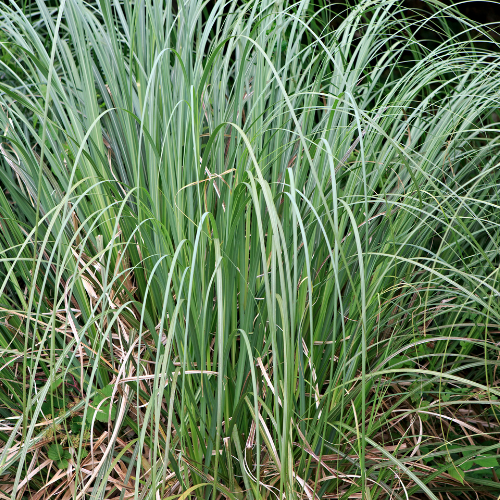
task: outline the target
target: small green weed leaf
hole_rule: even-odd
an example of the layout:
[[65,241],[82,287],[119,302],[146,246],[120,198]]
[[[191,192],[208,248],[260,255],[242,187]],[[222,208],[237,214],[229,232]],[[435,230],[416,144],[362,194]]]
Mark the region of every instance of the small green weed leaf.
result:
[[469,461],[464,462],[459,466],[462,470],[466,471],[472,468],[473,466],[473,461],[471,460],[467,460]]
[[498,463],[497,458],[493,456],[488,457],[474,458],[474,463],[481,467],[498,467]]
[[[429,405],[430,404],[428,401],[422,400],[418,408],[425,411]],[[419,412],[419,415],[422,420],[423,421],[427,421],[429,417],[429,416],[427,413]]]
[[68,467],[69,462],[68,462],[71,457],[70,453],[64,449],[62,445],[57,443],[53,443],[49,448],[48,454],[48,458],[54,461],[56,465],[59,469],[64,469]]
[[426,344],[419,344],[417,347],[417,352],[420,356],[424,356],[428,354],[429,354],[430,350]]
[[62,459],[64,452],[64,450],[61,444],[55,443],[49,447],[48,454],[48,458],[54,461],[57,461]]
[[99,409],[96,418],[99,421],[105,423],[109,421],[109,419],[113,420],[116,416],[116,407],[112,407],[111,410],[111,414],[109,414],[109,405],[102,405]]
[[42,412],[45,414],[51,414],[52,412],[52,404],[54,409],[57,410],[64,408],[67,404],[68,400],[67,398],[55,397],[53,397],[51,405],[51,401],[50,396],[48,396],[44,404],[43,402],[42,408]]
[[464,473],[460,468],[456,468],[455,465],[448,470],[448,472],[451,476],[457,480],[462,484],[464,484]]
[[[96,420],[105,423],[110,419],[114,419],[116,416],[116,406],[113,406],[110,399],[113,392],[113,385],[109,385],[104,388],[98,392],[98,393],[94,398],[92,404],[89,408],[87,414],[87,420],[90,424],[95,416]],[[110,412],[110,405],[111,407],[111,415]]]
[[60,377],[59,379],[52,383],[51,386],[51,391],[54,392],[55,392],[62,383],[63,381]]
[[413,366],[413,362],[408,360],[408,357],[399,355],[394,357],[389,360],[388,365],[390,367],[395,367],[400,368],[411,367]]
[[68,457],[68,459],[65,458],[61,460],[56,462],[57,467],[60,469],[65,469],[68,467],[69,463],[69,458],[71,457]]
[[73,417],[70,424],[71,431],[76,434],[80,432],[83,424],[83,420],[82,417],[76,416],[77,417]]

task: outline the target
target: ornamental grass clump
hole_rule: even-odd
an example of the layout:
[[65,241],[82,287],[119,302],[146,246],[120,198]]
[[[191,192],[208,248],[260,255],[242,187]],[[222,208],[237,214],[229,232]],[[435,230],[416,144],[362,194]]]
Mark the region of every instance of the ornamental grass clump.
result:
[[425,12],[411,11],[395,0],[364,0],[335,16],[333,5],[266,1],[64,0],[53,10],[41,0],[26,15],[16,3],[0,6],[3,54],[0,87],[0,409],[0,497],[16,499],[265,499],[438,499],[497,498],[500,493],[498,382],[500,315],[500,144],[499,139],[500,51],[492,33],[438,2],[428,1]]

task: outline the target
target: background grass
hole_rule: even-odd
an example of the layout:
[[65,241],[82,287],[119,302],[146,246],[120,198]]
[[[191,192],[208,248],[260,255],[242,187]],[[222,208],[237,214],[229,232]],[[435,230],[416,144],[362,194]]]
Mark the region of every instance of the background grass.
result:
[[25,15],[20,5],[1,6],[2,42],[0,204],[0,497],[17,499],[309,498],[418,499],[499,497],[498,380],[500,317],[500,247],[498,102],[500,89],[498,45],[489,34],[451,8],[429,1],[430,17],[417,16],[397,1],[366,0],[332,20],[319,5],[262,1],[215,3],[138,0],[133,2],[65,0],[55,10],[40,2]]

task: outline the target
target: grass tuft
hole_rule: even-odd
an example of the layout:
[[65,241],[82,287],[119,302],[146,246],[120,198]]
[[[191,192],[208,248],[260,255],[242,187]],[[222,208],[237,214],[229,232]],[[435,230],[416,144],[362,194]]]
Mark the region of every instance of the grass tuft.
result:
[[336,17],[329,5],[308,2],[165,0],[65,0],[54,10],[41,0],[26,13],[15,3],[0,6],[2,57],[0,89],[0,389],[0,497],[7,499],[168,499],[444,499],[498,498],[500,491],[498,380],[500,317],[500,145],[499,138],[500,52],[493,36],[451,8],[430,0],[426,17],[393,0],[363,0]]

